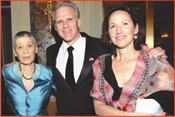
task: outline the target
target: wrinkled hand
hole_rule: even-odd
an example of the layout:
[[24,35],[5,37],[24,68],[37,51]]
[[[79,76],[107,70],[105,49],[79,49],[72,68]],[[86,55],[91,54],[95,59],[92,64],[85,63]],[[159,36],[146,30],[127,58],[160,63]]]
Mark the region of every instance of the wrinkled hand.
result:
[[16,61],[9,63],[3,66],[9,66],[15,63],[19,63]]
[[153,49],[152,48],[147,51],[149,51],[149,55],[150,59],[152,57],[163,59],[166,59],[167,57],[165,53],[165,50],[160,47],[157,47]]

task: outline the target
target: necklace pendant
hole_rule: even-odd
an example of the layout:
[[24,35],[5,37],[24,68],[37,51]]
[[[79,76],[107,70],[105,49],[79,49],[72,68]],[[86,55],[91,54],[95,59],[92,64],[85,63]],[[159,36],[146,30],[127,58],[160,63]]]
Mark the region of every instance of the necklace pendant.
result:
[[22,73],[23,78],[27,80],[31,80],[32,78],[33,77],[29,78],[26,78]]
[[[27,80],[31,80],[33,78],[31,77],[32,78],[27,78],[22,74],[22,77]],[[19,63],[19,68],[22,73],[21,66],[21,63]],[[34,69],[33,74],[35,71],[35,67],[36,67],[34,62]]]

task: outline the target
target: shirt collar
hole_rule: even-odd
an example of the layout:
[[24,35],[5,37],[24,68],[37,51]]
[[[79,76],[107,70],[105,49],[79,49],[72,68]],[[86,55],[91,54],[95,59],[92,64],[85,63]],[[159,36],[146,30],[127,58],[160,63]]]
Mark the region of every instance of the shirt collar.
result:
[[[38,77],[40,75],[41,69],[41,65],[40,64],[36,64],[35,62],[35,71],[32,75],[32,76],[34,79]],[[18,65],[19,67],[19,62],[17,63],[12,64],[13,66],[13,70],[16,75],[21,76],[22,76],[23,73],[19,70]]]
[[[82,51],[81,50],[82,47],[80,46],[84,46],[82,44],[84,40],[83,39],[85,38],[81,36],[81,33],[79,38],[72,46],[76,52]],[[66,42],[64,42],[64,40],[62,45],[64,56],[66,54],[67,50],[67,49],[69,46]]]

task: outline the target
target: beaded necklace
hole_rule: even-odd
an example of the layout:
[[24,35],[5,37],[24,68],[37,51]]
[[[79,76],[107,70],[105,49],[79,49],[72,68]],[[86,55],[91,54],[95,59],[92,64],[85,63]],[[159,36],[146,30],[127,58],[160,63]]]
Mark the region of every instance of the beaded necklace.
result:
[[[22,73],[22,76],[27,80],[31,80],[32,78],[33,77],[29,78],[25,77]],[[22,72],[21,68],[21,64],[19,64],[20,71]],[[34,65],[34,69],[33,74],[35,71],[35,62]]]

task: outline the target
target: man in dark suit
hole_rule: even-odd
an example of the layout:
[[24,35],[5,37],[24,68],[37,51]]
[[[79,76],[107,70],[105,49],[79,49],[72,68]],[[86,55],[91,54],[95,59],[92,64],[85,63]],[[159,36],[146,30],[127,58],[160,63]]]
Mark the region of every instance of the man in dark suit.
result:
[[[80,18],[78,7],[74,3],[69,1],[70,2],[58,2],[53,8],[51,14],[55,29],[63,41],[57,43],[47,48],[46,55],[47,61],[47,65],[52,68],[53,76],[57,88],[57,92],[54,94],[56,98],[57,111],[57,115],[95,115],[92,96],[90,98],[90,91],[92,87],[93,83],[93,72],[92,65],[97,57],[107,52],[102,47],[100,39],[88,36],[86,33],[80,33],[79,28],[81,23]],[[161,49],[159,49],[159,54],[162,54]],[[68,72],[71,74],[71,76],[67,76]],[[70,47],[72,52],[68,52]],[[71,63],[68,68],[68,63]],[[73,63],[69,62],[72,61]],[[163,53],[164,55],[164,50]]]
[[[91,66],[97,57],[105,53],[106,53],[104,49],[102,47],[100,39],[88,36],[86,33],[81,33],[79,32],[80,22],[81,24],[78,7],[73,3],[71,2],[59,2],[59,3],[55,5],[52,11],[52,17],[54,24],[55,29],[63,40],[62,42],[57,43],[53,45],[48,48],[46,53],[47,61],[47,65],[51,67],[52,68],[53,76],[57,89],[57,93],[55,94],[56,98],[57,111],[57,115],[95,115],[92,98],[89,94],[93,84],[93,71]],[[66,79],[66,69],[65,71],[68,58],[68,54],[67,49],[71,45],[74,49],[72,53],[73,53],[74,77],[73,75],[75,84],[74,88],[71,88]]]

